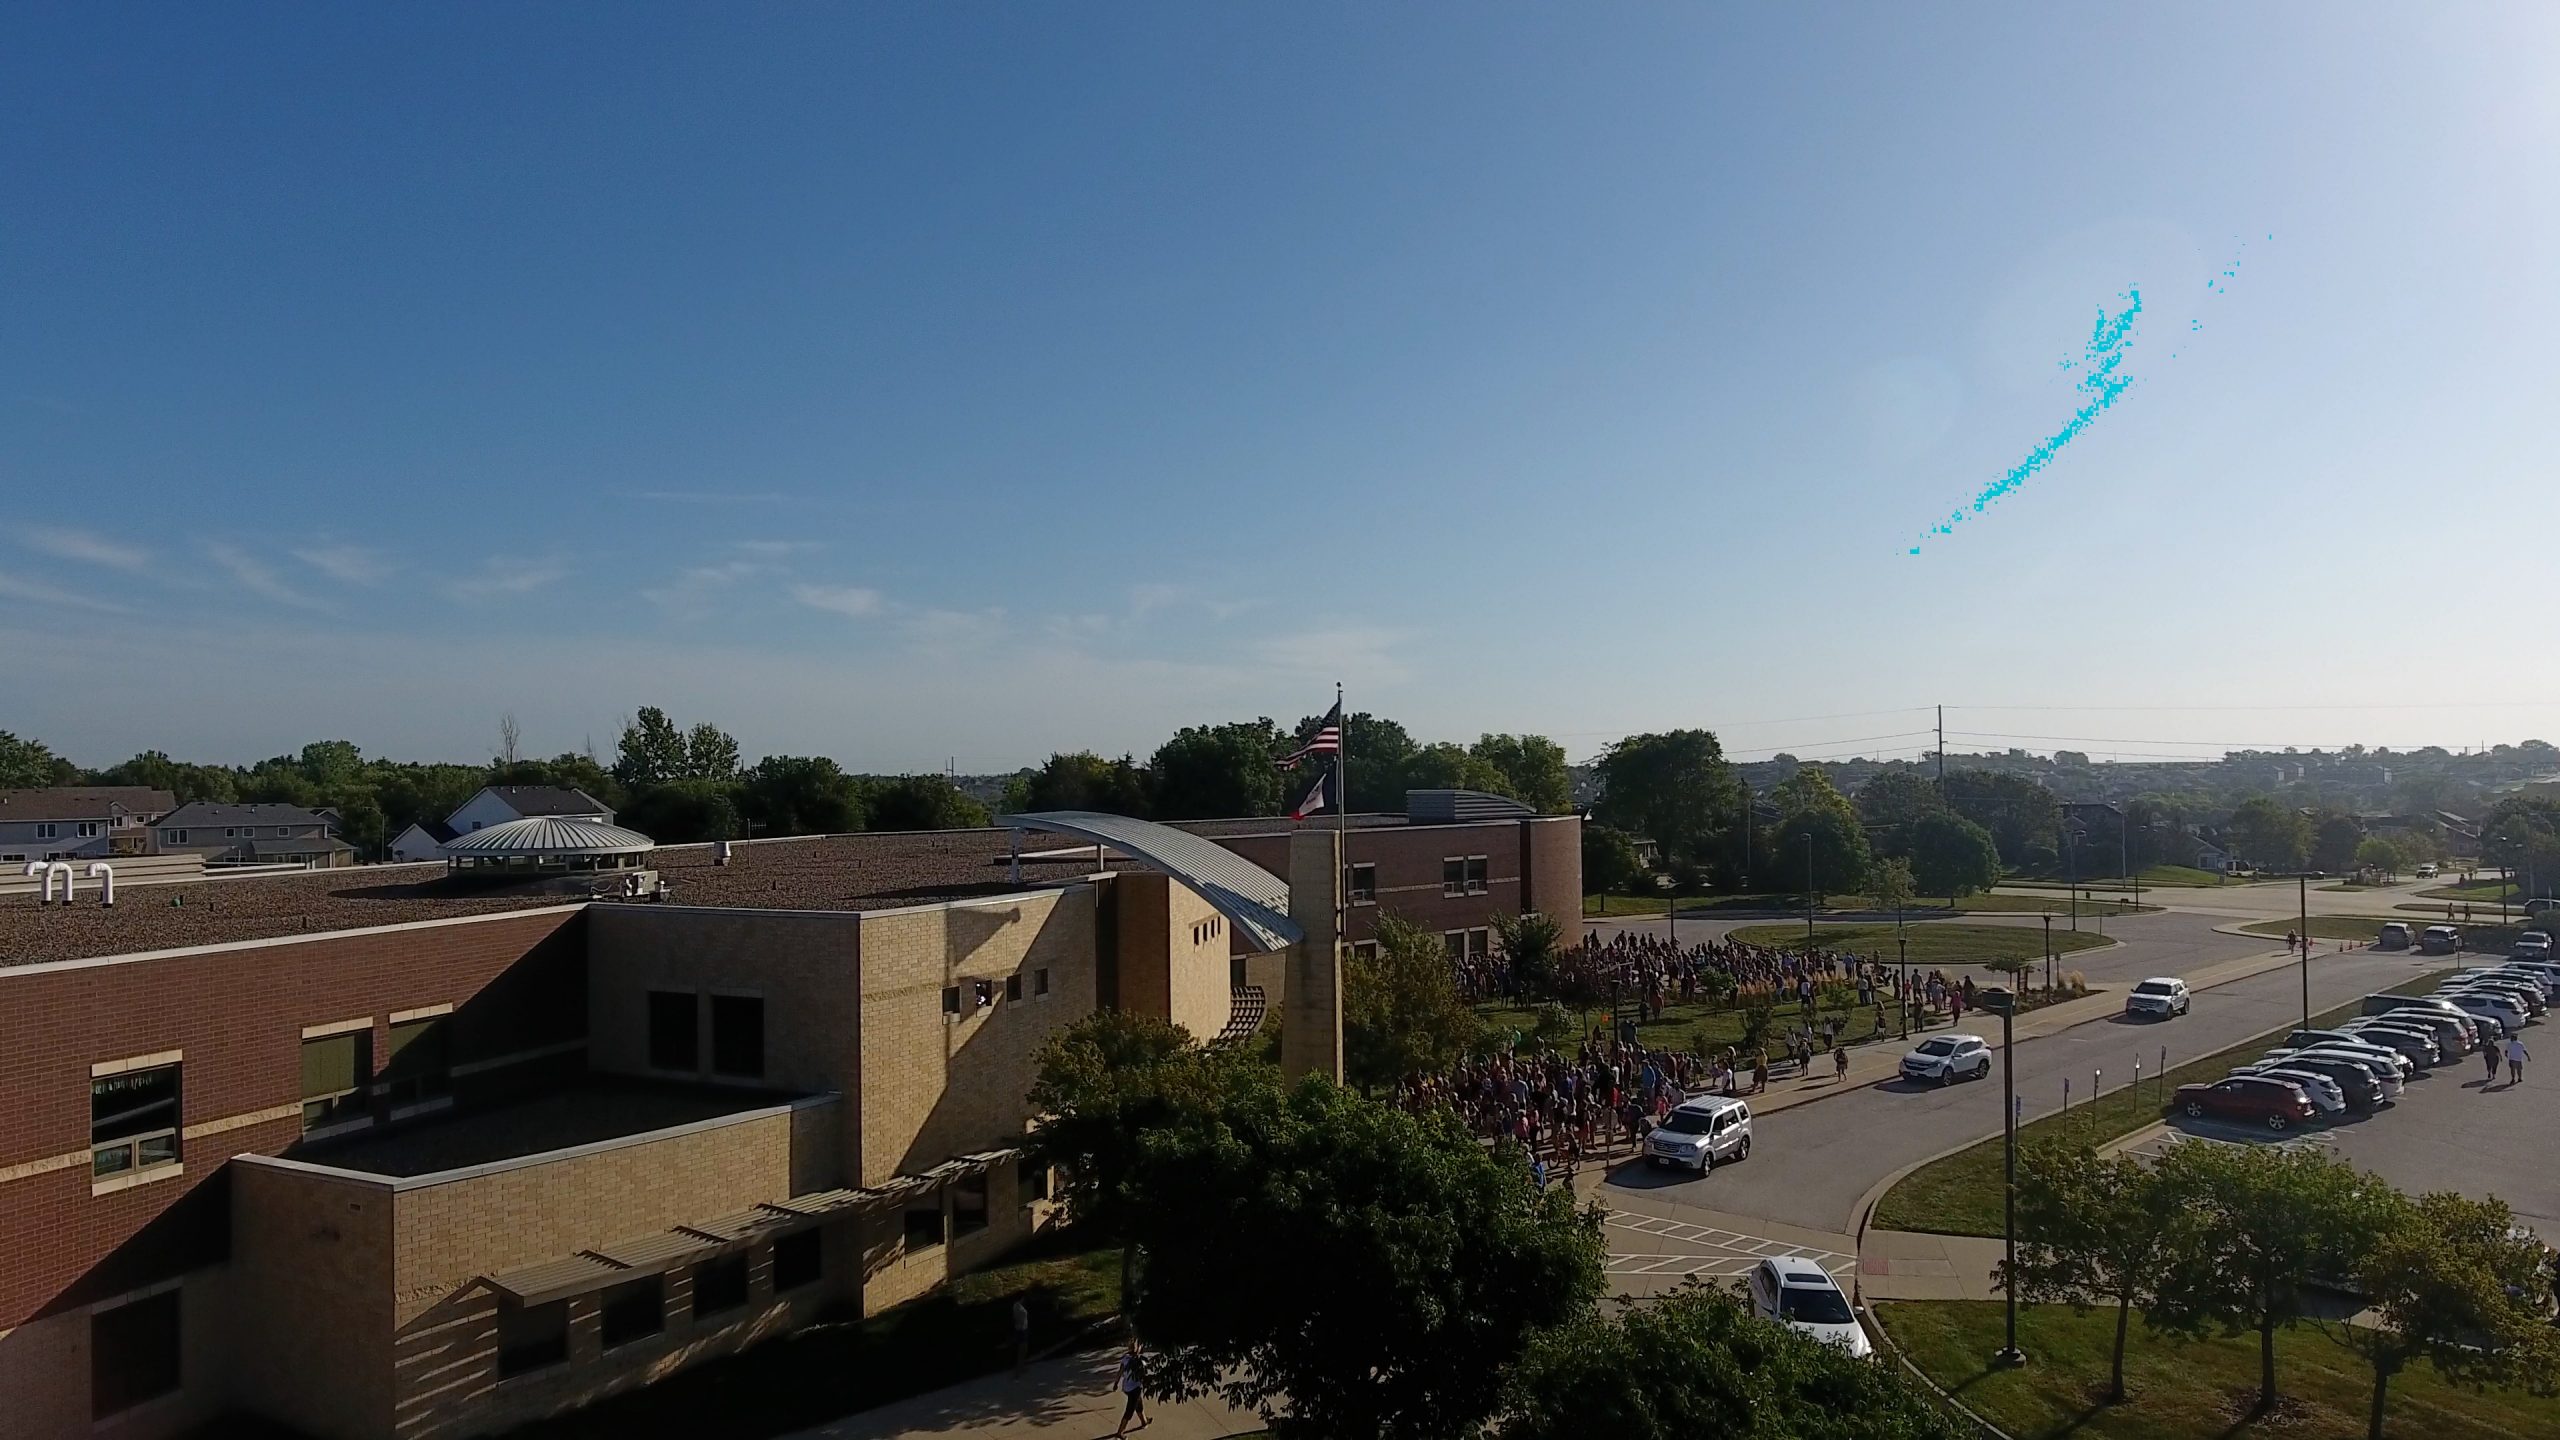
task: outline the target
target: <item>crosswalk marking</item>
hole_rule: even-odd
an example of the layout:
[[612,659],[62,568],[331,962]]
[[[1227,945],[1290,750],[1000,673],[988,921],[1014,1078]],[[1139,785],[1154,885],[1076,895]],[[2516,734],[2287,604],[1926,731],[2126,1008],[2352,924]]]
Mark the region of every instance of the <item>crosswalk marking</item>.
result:
[[1620,1252],[1613,1247],[1606,1261],[1607,1273],[1618,1275],[1648,1275],[1695,1274],[1710,1278],[1735,1278],[1760,1260],[1783,1255],[1801,1255],[1836,1276],[1848,1274],[1857,1265],[1854,1255],[1817,1248],[1794,1246],[1759,1236],[1652,1216],[1612,1213],[1606,1219],[1611,1227],[1689,1247],[1700,1253],[1665,1255],[1655,1252]]

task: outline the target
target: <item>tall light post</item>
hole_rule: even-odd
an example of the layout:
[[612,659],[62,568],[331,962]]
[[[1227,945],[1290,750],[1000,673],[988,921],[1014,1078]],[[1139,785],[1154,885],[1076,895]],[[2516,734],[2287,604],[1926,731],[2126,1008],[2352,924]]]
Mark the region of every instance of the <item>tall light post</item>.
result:
[[2043,934],[2045,969],[2048,996],[2052,993],[2054,982],[2054,955],[2050,930],[2050,924],[2052,917],[2048,911],[2040,916],[2043,923]]
[[2077,882],[2076,843],[2082,832],[2076,821],[2068,824],[2063,828],[2062,837],[2065,841],[2068,860],[2068,881],[2071,911],[2071,929],[2077,931],[2077,903],[2078,899]]
[[1897,912],[1898,988],[1900,1024],[1900,1038],[1907,1040],[1910,1032],[1910,988],[1908,982],[1907,938],[1904,933],[1901,913]]
[[[1979,993],[1979,1006],[2000,1016],[2002,1024],[2003,1121],[2004,1149],[2004,1244],[2006,1259],[2005,1276],[2016,1276],[2015,1239],[2015,1207],[2017,1180],[2017,1113],[2013,1056],[2013,1024],[2015,997],[2005,986],[1990,986]],[[2027,1358],[2017,1344],[2015,1283],[2004,1281],[2005,1345],[1993,1358],[1994,1363],[2006,1369],[2024,1365]]]
[[2301,988],[2302,1028],[2310,1029],[2310,1018],[2308,984],[2308,963],[2312,941],[2307,924],[2307,876],[2297,875],[2299,913],[2298,930],[2302,950],[2301,961]]

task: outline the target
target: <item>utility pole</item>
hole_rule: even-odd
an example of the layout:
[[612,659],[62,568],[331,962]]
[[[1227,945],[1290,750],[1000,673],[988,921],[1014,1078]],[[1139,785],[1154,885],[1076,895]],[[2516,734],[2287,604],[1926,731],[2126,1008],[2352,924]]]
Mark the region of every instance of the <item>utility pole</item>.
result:
[[2052,992],[2054,981],[2054,955],[2050,929],[2051,915],[2048,911],[2039,916],[2043,924],[2043,933],[2045,968],[2048,996]]
[[2302,1028],[2309,1029],[2311,1023],[2309,1005],[2308,982],[2308,962],[2312,942],[2307,923],[2307,876],[2298,875],[2299,931],[2302,949],[2301,968],[2301,1002]]
[[1946,774],[1946,760],[1943,704],[1936,706],[1937,776],[1937,781],[1942,801]]
[[[1983,1007],[2001,1016],[2003,1041],[2001,1061],[2004,1084],[2004,1243],[2007,1260],[2006,1273],[2015,1276],[2015,1217],[2017,1126],[2018,1109],[2015,1096],[2013,1019],[2016,997],[2004,987],[1994,986],[1982,992]],[[2005,1345],[1993,1358],[1995,1365],[2011,1369],[2026,1363],[2026,1357],[2017,1345],[2015,1284],[2003,1284],[2006,1316]]]

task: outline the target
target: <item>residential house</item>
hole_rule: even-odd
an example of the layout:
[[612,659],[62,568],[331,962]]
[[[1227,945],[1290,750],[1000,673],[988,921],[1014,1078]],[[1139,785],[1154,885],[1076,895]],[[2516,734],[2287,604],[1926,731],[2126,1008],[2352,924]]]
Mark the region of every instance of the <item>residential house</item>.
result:
[[154,828],[161,853],[197,853],[209,864],[298,864],[306,868],[332,868],[354,864],[354,848],[337,836],[335,813],[279,803],[239,804],[194,801],[162,817]]
[[613,824],[615,811],[575,787],[535,785],[500,785],[483,787],[441,821],[422,818],[404,829],[391,843],[388,854],[394,862],[411,863],[445,859],[445,843],[458,835],[517,820],[538,817],[591,820],[603,824]]
[[137,786],[0,789],[0,864],[28,861],[104,859],[150,852],[151,825],[177,805],[169,791]]

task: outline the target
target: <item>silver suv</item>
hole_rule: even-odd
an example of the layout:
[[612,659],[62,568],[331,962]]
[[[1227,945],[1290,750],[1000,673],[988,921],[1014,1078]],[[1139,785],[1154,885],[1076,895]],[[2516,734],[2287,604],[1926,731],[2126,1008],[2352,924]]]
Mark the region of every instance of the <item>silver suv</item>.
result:
[[1650,1132],[1643,1151],[1648,1164],[1675,1166],[1706,1174],[1714,1164],[1747,1158],[1751,1143],[1751,1117],[1748,1105],[1739,1099],[1714,1097],[1691,1100],[1673,1109],[1663,1122]]

